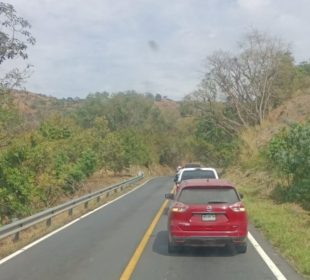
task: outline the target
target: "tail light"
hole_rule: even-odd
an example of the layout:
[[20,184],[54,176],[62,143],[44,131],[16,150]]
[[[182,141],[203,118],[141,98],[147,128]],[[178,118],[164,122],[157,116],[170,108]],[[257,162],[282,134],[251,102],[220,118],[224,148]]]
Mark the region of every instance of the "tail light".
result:
[[182,203],[176,203],[171,209],[171,211],[177,213],[181,213],[185,212],[188,208],[188,206]]
[[245,212],[245,208],[242,202],[238,202],[234,204],[229,207],[235,212]]

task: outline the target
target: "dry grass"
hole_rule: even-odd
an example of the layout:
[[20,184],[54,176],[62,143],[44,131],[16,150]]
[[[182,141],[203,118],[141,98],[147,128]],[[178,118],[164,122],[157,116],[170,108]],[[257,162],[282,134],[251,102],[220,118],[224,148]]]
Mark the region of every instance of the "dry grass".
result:
[[267,145],[274,135],[278,133],[281,129],[288,126],[293,123],[302,123],[310,119],[310,91],[299,93],[270,113],[267,119],[259,126],[246,129],[242,132],[241,137],[243,145],[240,154],[240,159],[237,166],[232,167],[225,172],[224,176],[235,184],[244,195],[244,199],[249,213],[250,220],[266,237],[297,270],[306,277],[310,279],[310,213],[294,203],[280,203],[273,200],[271,193],[278,184],[282,185],[286,185],[265,166],[269,164],[261,154],[262,148]]
[[268,117],[260,126],[252,127],[244,130],[240,135],[243,145],[243,147],[240,153],[240,162],[248,168],[255,168],[260,162],[259,154],[261,148],[265,146],[272,138],[276,134],[283,128],[295,123],[303,123],[310,119],[310,90],[303,92],[297,92],[294,97],[285,102],[270,113]]
[[270,198],[270,193],[273,189],[276,183],[268,173],[256,170],[252,171],[243,172],[236,167],[226,171],[224,176],[236,185],[240,192],[244,194],[244,200],[249,213],[250,220],[265,236],[295,268],[299,273],[310,279],[310,212],[303,209],[299,205],[292,203],[277,203]]

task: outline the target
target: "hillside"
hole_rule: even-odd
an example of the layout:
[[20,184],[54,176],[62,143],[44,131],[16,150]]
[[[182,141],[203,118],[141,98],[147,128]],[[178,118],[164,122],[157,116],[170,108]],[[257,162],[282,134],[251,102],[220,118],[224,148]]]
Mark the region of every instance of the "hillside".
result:
[[164,111],[179,111],[179,103],[170,99],[163,99],[160,101],[155,101],[155,105],[157,105],[159,109],[163,110]]
[[[310,219],[309,212],[301,204],[299,200],[290,201],[288,195],[289,189],[287,185],[287,178],[282,178],[264,155],[267,146],[272,138],[283,128],[295,123],[301,124],[310,120],[310,95],[309,90],[302,93],[298,93],[270,113],[268,117],[261,126],[249,128],[241,134],[242,143],[238,162],[228,168],[225,172],[224,176],[236,184],[245,197],[244,199],[249,212],[250,220],[266,237],[291,263],[301,273],[306,277],[310,277],[310,265],[309,261],[310,239]],[[309,152],[305,150],[305,155]]]
[[[271,242],[304,274],[310,274],[309,263],[307,257],[309,240],[309,213],[298,201],[290,202],[282,200],[275,191],[283,182],[263,153],[270,141],[281,129],[295,122],[304,123],[310,118],[310,91],[298,92],[270,113],[267,119],[259,126],[248,128],[235,138],[231,138],[212,123],[207,115],[193,115],[181,117],[182,103],[165,99],[158,101],[134,92],[128,92],[116,94],[98,93],[91,95],[84,100],[74,99],[59,100],[55,98],[27,92],[12,92],[13,102],[22,118],[22,123],[11,122],[10,117],[4,122],[1,131],[7,140],[0,151],[0,200],[1,224],[6,223],[16,217],[20,218],[101,187],[103,180],[111,183],[125,177],[135,175],[138,170],[144,170],[145,174],[150,176],[170,173],[182,161],[216,162],[216,159],[224,160],[228,167],[224,171],[223,177],[233,182],[245,196],[245,202],[248,209],[251,222],[264,233]],[[9,135],[4,134],[14,124],[18,126],[24,125],[24,130],[14,132]],[[29,125],[34,129],[29,134]],[[237,161],[232,155],[238,156]],[[37,129],[40,122],[43,124]]]
[[274,134],[275,134],[282,128],[294,123],[303,123],[310,119],[310,89],[305,93],[300,93],[292,97],[270,113],[268,117],[264,122],[259,130],[258,137],[258,142],[263,144],[270,140]]
[[[75,98],[69,98],[57,99],[56,97],[43,95],[43,94],[26,91],[19,91],[15,90],[10,93],[13,100],[13,103],[16,107],[19,113],[26,122],[31,122],[34,127],[37,124],[41,121],[48,118],[51,114],[59,113],[67,115],[74,110],[81,107],[85,101],[85,99]],[[179,110],[180,104],[172,99],[164,98],[159,101],[155,101],[154,104],[163,114],[168,115],[172,115],[176,118],[180,118],[180,114]]]
[[272,111],[270,113],[267,118],[262,124],[261,126],[251,127],[245,130],[241,133],[241,137],[243,144],[240,154],[242,162],[248,162],[252,160],[255,161],[257,156],[259,152],[259,148],[267,144],[272,138],[275,135],[283,128],[288,126],[294,123],[303,123],[310,119],[310,88],[309,90],[295,94],[294,96]]
[[54,97],[27,91],[12,91],[10,94],[12,98],[13,103],[18,111],[24,122],[25,122],[33,128],[37,126],[41,121],[47,119],[50,115],[58,113],[63,114],[67,114],[81,105],[81,100],[79,99],[67,98],[69,99],[58,99]]

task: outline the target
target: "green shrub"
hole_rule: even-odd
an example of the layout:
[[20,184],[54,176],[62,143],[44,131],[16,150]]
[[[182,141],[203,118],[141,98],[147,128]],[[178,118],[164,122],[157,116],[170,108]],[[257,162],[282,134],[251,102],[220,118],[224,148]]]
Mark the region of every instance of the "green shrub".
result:
[[85,176],[86,177],[90,176],[96,169],[97,165],[97,158],[95,152],[89,149],[85,151],[84,151],[78,163],[79,166],[81,170]]
[[282,178],[286,179],[287,183],[287,186],[278,186],[274,192],[274,196],[278,196],[278,199],[281,199],[285,201],[295,201],[301,203],[304,207],[309,208],[310,196],[310,171],[309,173],[310,165],[310,122],[303,124],[293,124],[289,129],[284,129],[272,139],[268,147],[267,156]]

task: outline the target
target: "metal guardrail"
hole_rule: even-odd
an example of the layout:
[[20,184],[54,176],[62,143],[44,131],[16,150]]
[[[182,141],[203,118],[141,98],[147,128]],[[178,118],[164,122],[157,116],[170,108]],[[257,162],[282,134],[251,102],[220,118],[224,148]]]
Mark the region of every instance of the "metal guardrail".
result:
[[17,221],[7,225],[0,227],[0,240],[5,238],[11,235],[15,235],[14,240],[18,240],[20,232],[32,226],[41,222],[46,221],[46,225],[50,226],[52,222],[52,218],[57,215],[69,210],[69,215],[72,215],[74,208],[84,203],[84,207],[87,208],[88,206],[88,202],[95,199],[99,202],[102,195],[106,193],[108,197],[110,192],[115,191],[118,189],[122,189],[132,183],[134,183],[144,178],[144,174],[142,173],[137,176],[128,180],[122,182],[111,186],[69,201],[57,206],[43,211],[33,215]]

